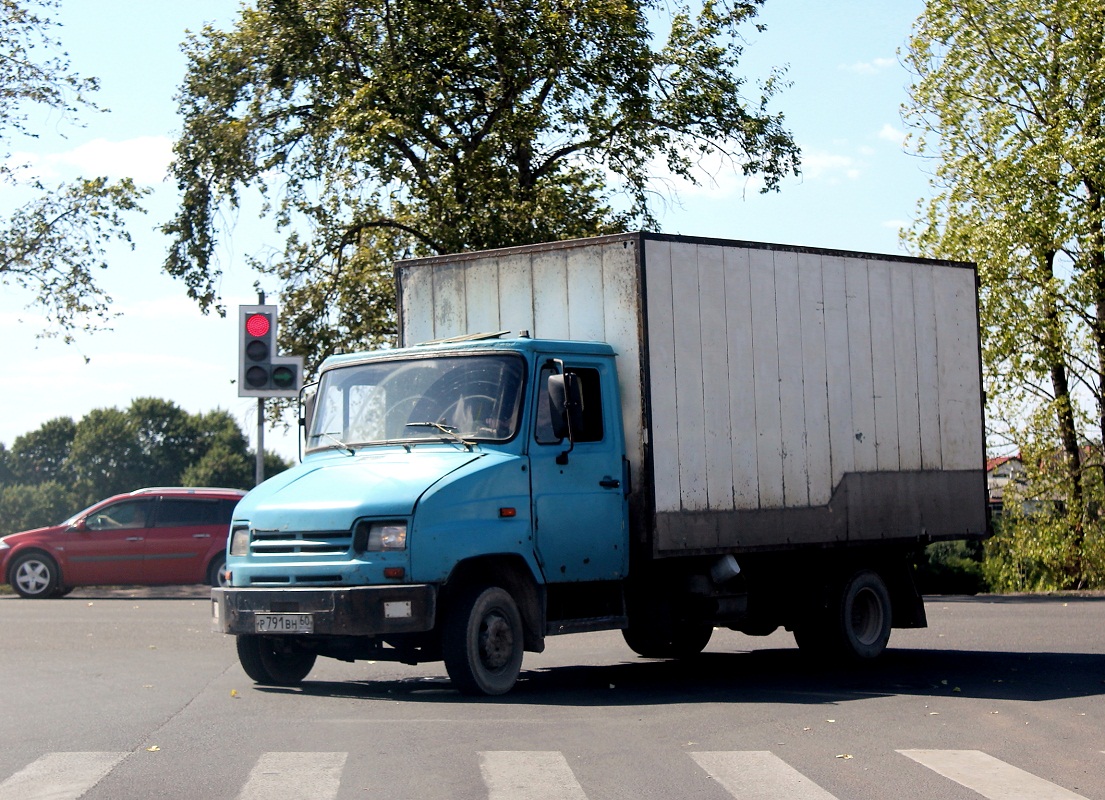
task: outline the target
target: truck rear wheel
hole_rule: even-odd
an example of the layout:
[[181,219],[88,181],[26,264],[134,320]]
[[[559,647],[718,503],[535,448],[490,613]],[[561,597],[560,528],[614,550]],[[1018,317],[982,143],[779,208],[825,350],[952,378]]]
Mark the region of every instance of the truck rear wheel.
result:
[[882,654],[886,647],[891,632],[892,608],[889,592],[883,579],[875,571],[863,570],[853,575],[831,598],[825,613],[809,615],[793,633],[800,649],[815,656],[834,656],[852,660],[871,660]]
[[299,684],[313,668],[317,654],[293,649],[277,638],[252,635],[238,635],[237,640],[237,651],[241,665],[248,676],[256,682],[264,685],[291,686]]
[[443,658],[449,677],[460,692],[467,695],[502,695],[513,687],[519,674],[523,656],[523,629],[521,617],[513,597],[504,589],[494,586],[471,590],[459,597],[446,616],[442,633]]

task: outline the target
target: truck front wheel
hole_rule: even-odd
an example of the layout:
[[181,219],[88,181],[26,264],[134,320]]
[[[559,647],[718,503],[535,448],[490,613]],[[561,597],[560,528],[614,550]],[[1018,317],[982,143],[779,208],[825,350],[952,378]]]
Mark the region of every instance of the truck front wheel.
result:
[[241,665],[248,676],[256,682],[264,685],[291,686],[299,684],[313,668],[317,654],[293,649],[276,638],[253,635],[238,635],[237,640],[237,651]]
[[855,574],[829,600],[828,607],[823,614],[809,615],[794,632],[796,642],[801,650],[817,656],[837,656],[852,660],[871,660],[882,654],[886,647],[891,632],[892,608],[889,592],[883,579],[875,571],[863,570]]
[[469,591],[459,597],[446,616],[442,633],[443,658],[449,677],[460,692],[467,695],[502,695],[513,687],[519,674],[523,655],[523,629],[521,617],[513,597],[504,589],[494,586]]

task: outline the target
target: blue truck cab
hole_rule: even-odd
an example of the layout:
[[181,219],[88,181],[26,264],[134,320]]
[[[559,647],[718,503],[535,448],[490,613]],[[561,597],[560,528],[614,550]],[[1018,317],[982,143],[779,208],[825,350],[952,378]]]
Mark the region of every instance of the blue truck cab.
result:
[[464,693],[495,694],[507,691],[517,679],[523,650],[542,651],[545,634],[625,627],[621,585],[629,566],[627,503],[629,484],[614,352],[606,343],[479,337],[401,349],[333,356],[324,362],[308,415],[303,462],[256,487],[237,507],[231,527],[227,559],[228,587],[212,591],[217,629],[235,636],[245,672],[260,683],[293,684],[304,678],[318,656],[411,662],[443,659],[452,680]]

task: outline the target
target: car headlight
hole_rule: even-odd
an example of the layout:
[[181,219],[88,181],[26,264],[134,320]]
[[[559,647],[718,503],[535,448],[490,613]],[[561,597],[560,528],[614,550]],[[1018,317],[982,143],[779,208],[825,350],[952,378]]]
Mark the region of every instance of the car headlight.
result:
[[250,534],[248,526],[237,526],[232,529],[230,541],[229,554],[233,556],[244,556],[249,554]]
[[355,524],[353,540],[353,548],[355,552],[365,552],[400,551],[405,549],[406,543],[407,526],[405,522],[371,522],[363,520]]
[[0,550],[3,550],[10,549],[11,546],[6,542],[4,540],[0,539]]

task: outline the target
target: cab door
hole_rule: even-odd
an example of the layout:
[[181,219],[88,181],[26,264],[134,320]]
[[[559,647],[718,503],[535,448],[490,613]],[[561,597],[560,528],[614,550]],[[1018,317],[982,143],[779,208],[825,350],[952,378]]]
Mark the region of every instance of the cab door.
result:
[[549,583],[612,580],[624,577],[628,563],[627,507],[624,468],[624,447],[613,363],[607,359],[578,359],[565,362],[564,371],[573,373],[583,388],[583,429],[574,433],[574,443],[554,435],[549,408],[548,377],[560,370],[560,365],[548,360],[538,366],[533,396],[535,424],[530,445],[531,482],[537,558]]

